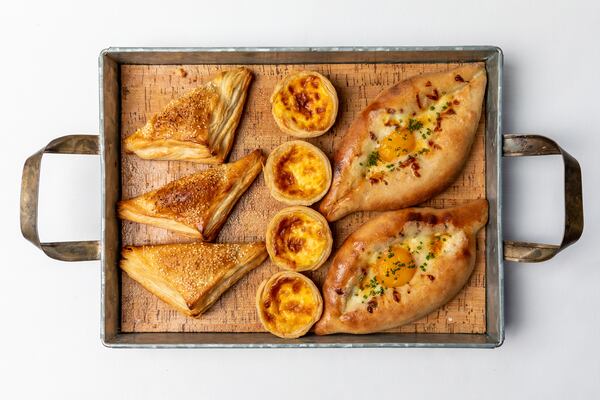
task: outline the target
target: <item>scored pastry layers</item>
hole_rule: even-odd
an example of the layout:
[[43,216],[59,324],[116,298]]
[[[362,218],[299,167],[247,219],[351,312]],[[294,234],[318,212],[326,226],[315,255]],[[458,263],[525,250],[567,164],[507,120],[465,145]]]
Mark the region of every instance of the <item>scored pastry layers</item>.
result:
[[266,259],[267,253],[263,242],[242,244],[220,244],[202,243],[174,244],[134,247],[125,247],[122,252],[121,268],[131,277],[156,296],[186,315],[195,317],[203,313],[230,287],[248,272],[260,265]]
[[184,235],[211,242],[216,236],[226,220],[234,205],[259,174],[262,169],[264,158],[260,150],[255,150],[246,156],[232,163],[214,166],[195,174],[189,175],[169,183],[161,188],[119,203],[118,210],[120,218],[151,225],[175,231]]
[[144,126],[125,139],[124,144],[125,150],[145,159],[178,160],[212,164],[224,162],[232,146],[236,128],[240,120],[252,74],[248,68],[238,68],[218,73],[210,82],[198,87],[181,97],[170,102],[163,111],[152,116]]

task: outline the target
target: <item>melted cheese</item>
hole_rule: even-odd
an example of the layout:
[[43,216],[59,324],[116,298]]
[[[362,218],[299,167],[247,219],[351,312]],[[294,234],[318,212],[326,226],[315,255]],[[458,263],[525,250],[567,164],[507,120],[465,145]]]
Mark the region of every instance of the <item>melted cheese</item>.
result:
[[274,237],[275,258],[279,259],[285,264],[296,270],[304,270],[316,264],[328,248],[327,227],[323,226],[322,222],[315,219],[305,214],[298,213],[290,214],[286,215],[278,222]]
[[262,311],[268,329],[279,333],[288,334],[292,333],[314,322],[315,315],[318,311],[319,306],[313,291],[314,289],[301,279],[283,278],[275,282],[272,287],[268,289],[268,295],[267,299],[263,301],[263,307]]
[[300,76],[288,82],[273,98],[273,110],[275,115],[288,127],[293,126],[305,131],[319,131],[327,129],[331,123],[333,117],[334,107],[333,99],[324,86],[320,77],[315,75],[310,75],[306,76]]
[[379,245],[367,252],[362,261],[364,272],[359,278],[346,305],[346,311],[351,311],[369,304],[370,300],[382,297],[386,299],[394,299],[394,293],[398,293],[403,290],[407,290],[413,280],[426,276],[435,278],[438,268],[437,259],[446,255],[456,254],[462,247],[467,239],[465,233],[450,224],[425,225],[409,221],[404,227],[402,235],[386,243]]
[[310,148],[305,146],[293,145],[282,154],[278,158],[275,163],[274,171],[276,187],[281,194],[291,198],[311,198],[325,191],[328,185],[327,167],[321,157],[313,152]]

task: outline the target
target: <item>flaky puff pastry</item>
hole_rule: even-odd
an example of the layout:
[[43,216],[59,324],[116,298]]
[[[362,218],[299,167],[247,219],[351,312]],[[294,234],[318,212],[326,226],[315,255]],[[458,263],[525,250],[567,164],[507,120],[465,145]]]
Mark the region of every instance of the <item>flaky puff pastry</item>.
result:
[[321,214],[310,208],[302,206],[293,206],[282,209],[272,218],[267,227],[266,238],[267,251],[273,263],[282,268],[293,271],[306,271],[318,269],[329,257],[333,243],[332,235],[327,221]]
[[382,211],[399,209],[421,203],[437,194],[450,185],[461,171],[470,153],[480,119],[487,80],[484,67],[476,64],[468,64],[447,72],[425,74],[405,80],[383,91],[360,113],[344,135],[334,157],[334,176],[331,189],[320,204],[320,212],[330,221],[335,221],[354,211]]
[[202,243],[174,244],[134,247],[125,247],[122,252],[121,268],[133,279],[162,300],[185,315],[195,317],[203,313],[229,288],[247,273],[260,265],[266,259],[267,253],[263,242],[241,244],[222,244]]
[[271,97],[272,114],[277,124],[282,131],[296,137],[305,138],[320,136],[329,130],[335,122],[338,110],[338,98],[335,88],[325,76],[315,71],[299,71],[289,75],[277,84]]
[[271,195],[276,199],[288,205],[310,205],[321,199],[327,192],[330,186],[332,177],[331,165],[326,155],[318,148],[310,143],[298,140],[294,140],[282,144],[273,150],[269,155],[264,170],[265,181],[270,190]]
[[240,120],[253,72],[246,68],[237,68],[219,73],[210,81],[168,104],[163,111],[152,116],[145,125],[124,140],[124,147],[127,152],[132,152],[143,159],[176,160],[213,164],[224,162],[232,146],[236,129]]
[[310,279],[300,273],[288,271],[283,271],[275,274],[260,284],[256,296],[256,306],[260,321],[267,330],[273,334],[282,338],[290,339],[297,338],[306,334],[315,322],[321,317],[323,304],[322,298],[318,289]]
[[131,199],[119,202],[118,207],[119,218],[150,225],[174,231],[184,235],[206,241],[212,241],[221,229],[236,202],[248,188],[259,174],[262,169],[264,158],[260,150],[255,150],[246,156],[232,163],[213,166],[205,170],[171,182],[160,188]]
[[481,199],[451,209],[412,208],[380,214],[363,225],[346,239],[336,254],[323,285],[325,308],[323,316],[315,327],[315,332],[320,335],[338,333],[363,334],[377,332],[400,326],[423,317],[451,300],[467,282],[474,268],[476,256],[476,233],[487,223],[487,200]]

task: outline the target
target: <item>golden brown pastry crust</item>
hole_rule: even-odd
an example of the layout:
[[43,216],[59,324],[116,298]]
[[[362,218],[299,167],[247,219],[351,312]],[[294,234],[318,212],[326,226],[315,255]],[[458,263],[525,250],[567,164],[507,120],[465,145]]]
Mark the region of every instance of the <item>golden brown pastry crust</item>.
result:
[[243,109],[249,85],[252,79],[252,72],[246,68],[238,68],[221,72],[210,81],[168,104],[163,111],[151,117],[146,124],[124,140],[124,147],[126,151],[134,153],[143,159],[178,160],[213,164],[224,162],[232,146],[234,137]]
[[[315,325],[315,332],[321,335],[342,332],[360,334],[376,332],[396,327],[423,317],[452,299],[466,283],[473,270],[476,254],[476,234],[487,222],[487,200],[480,199],[458,207],[449,209],[415,208],[383,213],[370,220],[348,237],[336,254],[323,286],[325,309],[322,319]],[[358,295],[361,278],[368,277],[370,267],[366,260],[370,260],[379,248],[385,249],[397,240],[411,240],[420,233],[436,233],[436,241],[418,240],[415,245],[427,254],[422,265],[411,266],[416,271],[408,283],[398,287],[385,287],[376,280],[372,287],[374,293],[364,292],[367,298]],[[430,253],[435,246],[439,246],[436,257]]]
[[332,235],[327,221],[321,214],[310,208],[302,206],[293,206],[282,209],[272,218],[267,227],[266,238],[267,251],[273,263],[282,268],[294,271],[306,271],[318,269],[329,257],[333,243]]
[[272,197],[288,205],[310,205],[321,199],[327,192],[331,183],[332,175],[331,166],[328,158],[319,148],[307,142],[296,140],[283,143],[272,151],[267,160],[264,170],[265,181],[270,190]]
[[289,75],[277,84],[271,97],[272,114],[277,124],[282,131],[296,137],[305,138],[320,136],[329,130],[335,122],[338,110],[338,98],[335,88],[325,76],[315,71],[299,71]]
[[[485,69],[477,65],[466,65],[448,72],[420,75],[402,82],[384,91],[360,113],[344,136],[334,158],[334,178],[329,192],[320,205],[320,210],[329,221],[335,221],[352,212],[360,210],[375,210],[380,211],[398,209],[423,202],[443,190],[454,180],[467,160],[480,118],[486,83]],[[393,137],[392,132],[396,132],[398,141],[397,153],[390,158],[386,145]],[[382,160],[382,155],[386,155],[387,160]]]
[[260,150],[255,150],[246,156],[232,163],[214,166],[202,171],[171,182],[160,188],[131,199],[119,202],[118,209],[119,218],[156,226],[178,232],[184,235],[211,242],[217,235],[237,201],[252,183],[261,171],[264,158]]
[[196,317],[205,312],[223,293],[243,276],[261,264],[266,259],[267,253],[263,242],[242,244],[219,244],[203,243],[173,244],[123,248],[120,267],[133,279],[162,300],[187,316]]
[[297,338],[304,335],[321,316],[323,308],[323,301],[318,289],[310,279],[300,273],[289,271],[282,271],[263,281],[257,289],[256,300],[257,313],[262,324],[271,333],[279,337],[289,339]]

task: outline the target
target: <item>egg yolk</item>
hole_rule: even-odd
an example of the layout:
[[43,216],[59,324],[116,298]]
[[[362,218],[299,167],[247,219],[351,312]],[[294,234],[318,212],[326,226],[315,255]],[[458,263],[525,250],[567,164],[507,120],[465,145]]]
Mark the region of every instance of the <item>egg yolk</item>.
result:
[[393,161],[399,157],[406,155],[413,151],[416,145],[415,137],[413,133],[406,129],[396,130],[391,133],[382,140],[378,151],[380,159],[386,162]]
[[378,281],[386,287],[398,287],[410,282],[416,271],[415,264],[409,251],[404,247],[397,245],[392,247],[387,251],[383,251],[373,266],[375,274]]

